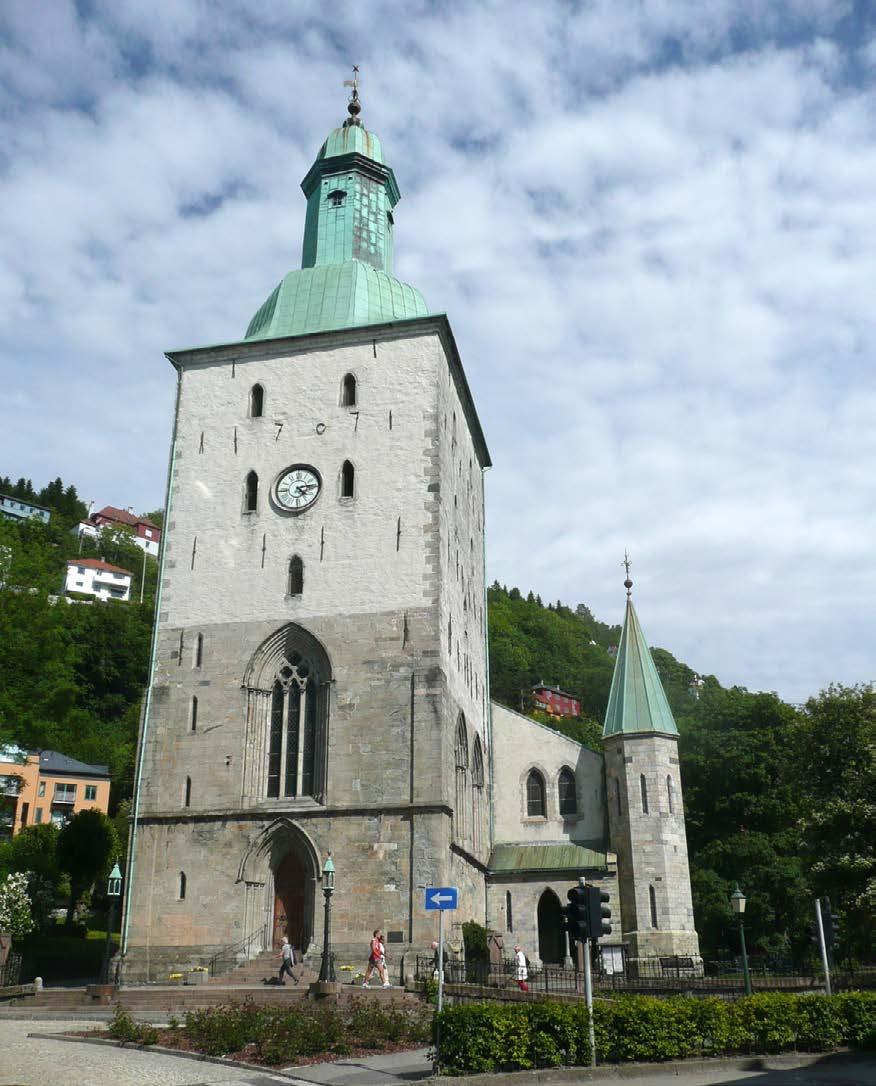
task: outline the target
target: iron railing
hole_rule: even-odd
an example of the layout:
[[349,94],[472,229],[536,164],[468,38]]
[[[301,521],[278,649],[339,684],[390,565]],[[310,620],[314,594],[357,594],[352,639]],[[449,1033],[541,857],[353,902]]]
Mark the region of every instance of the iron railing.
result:
[[22,966],[22,954],[13,951],[8,954],[6,961],[0,968],[0,987],[5,987],[18,985],[20,981]]
[[265,923],[244,939],[238,942],[223,948],[212,957],[208,964],[209,974],[213,977],[229,971],[248,961],[256,955],[253,953],[254,947],[258,946],[256,954],[267,948],[268,924]]

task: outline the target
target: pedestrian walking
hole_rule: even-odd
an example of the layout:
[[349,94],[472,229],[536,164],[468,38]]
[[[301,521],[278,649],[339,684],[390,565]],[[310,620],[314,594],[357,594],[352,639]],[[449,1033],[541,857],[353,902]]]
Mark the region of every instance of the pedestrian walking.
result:
[[363,988],[368,988],[372,973],[376,970],[380,978],[384,980],[384,949],[381,937],[381,933],[380,929],[374,929],[369,947],[369,955],[367,967],[364,979],[362,985]]
[[390,988],[391,985],[388,979],[386,959],[385,938],[382,932],[379,934],[380,948],[380,957],[378,967],[378,972],[382,982],[383,988]]
[[522,950],[520,945],[516,945],[515,949],[516,977],[518,988],[525,993],[529,991],[528,982],[528,970],[526,957]]
[[285,984],[284,974],[288,973],[294,984],[295,980],[292,967],[295,963],[295,955],[294,948],[289,942],[288,938],[284,936],[280,950],[281,962],[278,975],[278,979],[281,984]]

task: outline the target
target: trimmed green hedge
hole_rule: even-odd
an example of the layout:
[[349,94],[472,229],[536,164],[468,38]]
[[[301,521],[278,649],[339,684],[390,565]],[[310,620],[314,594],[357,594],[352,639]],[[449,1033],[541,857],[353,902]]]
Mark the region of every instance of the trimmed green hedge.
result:
[[[707,1056],[779,1052],[788,1050],[825,1051],[841,1045],[876,1049],[876,992],[853,992],[831,996],[817,995],[759,994],[730,1003],[714,998],[623,996],[613,1000],[599,1000],[594,1006],[594,1030],[600,1063],[651,1062]],[[589,1064],[588,1016],[585,1003],[538,1002],[461,1004],[444,1009],[440,1017],[441,1069],[444,1074],[475,1073]]]

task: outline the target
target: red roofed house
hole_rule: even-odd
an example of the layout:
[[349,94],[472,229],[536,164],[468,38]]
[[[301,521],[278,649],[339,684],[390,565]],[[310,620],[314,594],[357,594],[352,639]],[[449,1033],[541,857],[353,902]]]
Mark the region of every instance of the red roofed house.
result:
[[576,697],[563,691],[558,687],[553,687],[540,683],[533,688],[532,693],[533,702],[535,707],[553,716],[564,717],[578,717],[580,713],[580,700]]
[[126,601],[130,599],[132,573],[99,559],[79,558],[67,560],[67,566],[65,591],[90,594],[101,600],[106,600],[111,598]]
[[96,538],[104,527],[122,527],[131,529],[134,533],[134,542],[152,556],[158,556],[161,534],[161,529],[147,518],[135,516],[130,506],[126,511],[109,505],[99,511],[91,514],[87,520],[81,521],[77,527],[77,534]]

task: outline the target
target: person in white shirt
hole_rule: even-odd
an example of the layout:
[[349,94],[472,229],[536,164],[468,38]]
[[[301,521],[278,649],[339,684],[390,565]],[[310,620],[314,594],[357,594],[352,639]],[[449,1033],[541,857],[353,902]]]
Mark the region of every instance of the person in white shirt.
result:
[[514,947],[515,953],[516,973],[517,985],[521,991],[528,992],[529,989],[527,981],[528,977],[528,970],[526,957],[519,944]]

